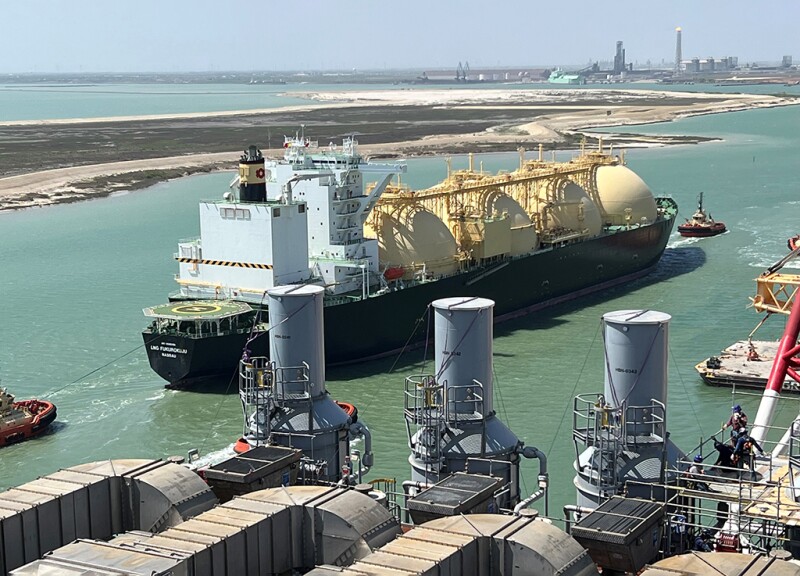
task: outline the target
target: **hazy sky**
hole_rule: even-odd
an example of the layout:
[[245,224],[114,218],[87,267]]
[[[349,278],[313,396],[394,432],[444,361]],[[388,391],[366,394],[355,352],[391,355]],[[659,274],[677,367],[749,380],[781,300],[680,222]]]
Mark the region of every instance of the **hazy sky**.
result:
[[4,0],[0,6],[0,73],[51,72],[105,72],[423,68],[456,67],[459,61],[468,61],[472,69],[502,65],[565,65],[612,59],[616,40],[623,40],[629,62],[674,61],[676,26],[683,28],[683,58],[736,55],[740,62],[778,61],[787,53],[800,63],[800,1],[704,0],[503,1],[469,0],[299,0],[232,2],[221,0]]

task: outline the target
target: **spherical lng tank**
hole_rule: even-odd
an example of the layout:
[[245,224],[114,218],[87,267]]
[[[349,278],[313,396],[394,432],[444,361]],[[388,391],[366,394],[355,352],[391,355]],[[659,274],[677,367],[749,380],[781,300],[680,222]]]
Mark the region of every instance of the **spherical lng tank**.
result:
[[[602,166],[596,169],[595,181],[600,207],[605,216],[605,220],[613,225],[637,224],[654,221],[657,214],[656,204],[651,191],[645,182],[635,173],[624,165],[616,165],[612,166]],[[629,219],[626,212],[630,208]]]
[[531,219],[521,205],[508,195],[501,193],[489,195],[486,202],[486,208],[487,216],[492,216],[496,214],[506,214],[510,220],[511,232],[511,248],[510,255],[514,256],[524,254],[535,250],[538,246],[538,236]]
[[564,182],[558,187],[554,198],[541,198],[542,202],[548,202],[546,219],[547,227],[551,229],[561,227],[577,231],[588,230],[589,236],[598,236],[602,230],[602,218],[598,207],[582,187],[573,182]]
[[385,212],[377,214],[378,218],[377,230],[373,231],[379,242],[379,258],[382,265],[407,267],[406,277],[410,276],[415,268],[421,268],[424,263],[426,271],[436,274],[446,274],[454,272],[457,266],[455,256],[457,248],[455,238],[444,222],[431,212],[417,205],[407,205],[390,214]]

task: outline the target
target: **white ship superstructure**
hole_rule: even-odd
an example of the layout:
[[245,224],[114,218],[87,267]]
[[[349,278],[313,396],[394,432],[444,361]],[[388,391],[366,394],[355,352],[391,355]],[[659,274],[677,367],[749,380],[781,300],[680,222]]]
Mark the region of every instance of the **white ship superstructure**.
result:
[[[265,160],[253,146],[242,157],[238,179],[239,194],[226,194],[224,200],[200,202],[200,238],[180,243],[176,258],[180,263],[178,282],[181,290],[174,297],[181,299],[212,299],[227,298],[261,304],[269,288],[294,283],[309,283],[324,286],[329,295],[353,293],[366,297],[380,281],[377,240],[364,238],[364,221],[395,173],[406,171],[403,164],[369,164],[357,153],[357,141],[348,137],[340,149],[332,145],[320,150],[318,143],[299,137],[285,139],[283,160]],[[376,175],[377,183],[366,191],[364,174]]]

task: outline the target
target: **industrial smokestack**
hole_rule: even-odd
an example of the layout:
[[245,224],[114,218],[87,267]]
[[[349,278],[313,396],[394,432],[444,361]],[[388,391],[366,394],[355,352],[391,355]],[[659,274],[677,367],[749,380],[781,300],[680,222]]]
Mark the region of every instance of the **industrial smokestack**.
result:
[[682,53],[681,38],[682,31],[681,27],[676,27],[676,48],[675,63],[674,70],[676,74],[680,74],[681,70]]
[[578,491],[578,505],[594,508],[607,498],[622,491],[627,480],[634,480],[639,484],[627,486],[628,494],[637,497],[649,497],[650,491],[643,484],[670,482],[677,463],[684,455],[668,438],[666,413],[667,391],[669,314],[650,310],[623,310],[605,314],[602,318],[605,350],[604,391],[599,395],[579,395],[574,402],[574,422],[573,435],[577,453],[575,485]]
[[625,58],[623,46],[623,41],[616,41],[616,50],[614,60],[614,74],[619,74],[625,71]]

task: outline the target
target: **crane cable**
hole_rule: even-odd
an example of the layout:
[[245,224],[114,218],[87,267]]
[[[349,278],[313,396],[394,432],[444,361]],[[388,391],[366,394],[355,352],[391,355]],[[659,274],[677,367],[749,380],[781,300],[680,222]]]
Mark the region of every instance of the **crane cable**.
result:
[[[575,393],[589,358],[589,352],[594,346],[601,328],[602,322],[598,323],[596,331],[590,344],[576,379],[569,397],[574,399]],[[570,409],[570,404],[568,402],[553,436],[549,447],[545,454],[551,454],[558,436],[561,428],[567,416],[567,413]]]
[[113,359],[100,367],[96,368],[74,380],[55,390],[42,395],[42,398],[49,398],[71,386],[78,383],[99,371],[115,363],[125,357],[142,348],[156,338],[152,338],[154,339],[139,345],[118,357]]

